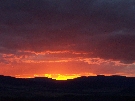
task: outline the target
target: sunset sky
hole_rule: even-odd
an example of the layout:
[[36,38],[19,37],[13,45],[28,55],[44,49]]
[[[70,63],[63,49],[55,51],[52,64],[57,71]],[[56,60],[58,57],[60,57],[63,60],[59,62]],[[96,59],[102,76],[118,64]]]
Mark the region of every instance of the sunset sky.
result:
[[18,77],[23,77],[46,76],[52,78],[58,78],[58,76],[64,78],[72,78],[82,76],[87,76],[103,74],[106,75],[116,75],[135,76],[135,0],[0,0],[0,74]]

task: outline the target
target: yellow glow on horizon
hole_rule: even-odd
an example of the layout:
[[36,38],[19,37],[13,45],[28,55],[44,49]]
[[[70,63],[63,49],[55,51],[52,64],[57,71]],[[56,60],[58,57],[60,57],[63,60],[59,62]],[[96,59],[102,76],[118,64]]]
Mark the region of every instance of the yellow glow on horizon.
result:
[[56,80],[68,80],[77,78],[83,76],[87,76],[85,77],[90,76],[96,76],[94,74],[90,73],[83,73],[81,74],[39,74],[29,75],[31,74],[17,75],[14,77],[19,78],[28,78],[41,77],[45,77],[50,78]]
[[81,76],[78,74],[64,74],[66,75],[62,74],[64,75],[60,74],[45,74],[45,77],[51,78],[57,80],[66,80],[73,79],[79,77]]
[[25,74],[23,75],[15,75],[16,78],[28,78],[41,77],[45,77],[50,78],[56,80],[65,80],[74,79],[82,76],[79,74],[35,74],[33,75]]

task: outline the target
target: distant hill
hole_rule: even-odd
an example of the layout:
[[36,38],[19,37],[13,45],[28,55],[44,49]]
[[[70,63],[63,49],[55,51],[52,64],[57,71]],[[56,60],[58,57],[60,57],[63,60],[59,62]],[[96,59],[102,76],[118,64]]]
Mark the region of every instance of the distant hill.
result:
[[[0,75],[0,101],[7,99],[7,100],[11,99],[16,100],[14,99],[24,98],[24,100],[22,99],[17,101],[25,101],[26,99],[29,101],[31,101],[31,99],[37,98],[50,99],[58,98],[63,99],[67,97],[67,96],[70,98],[78,96],[77,97],[77,98],[82,97],[89,99],[91,99],[92,96],[94,100],[96,98],[95,96],[97,95],[101,97],[105,98],[107,96],[113,97],[111,98],[114,99],[113,95],[114,96],[117,98],[121,97],[124,98],[128,96],[128,97],[134,99],[135,101],[135,79],[134,77],[116,76],[118,75],[110,76],[104,76],[102,75],[85,77],[80,77],[75,79],[64,81],[57,81],[49,78],[43,77],[29,78],[25,79],[19,78],[15,78],[13,77]],[[36,101],[37,100],[32,100],[32,101]]]
[[131,77],[119,76],[115,75],[113,76],[104,76],[100,75],[96,76],[91,76],[87,77],[83,76],[78,78],[65,81],[62,81],[58,80],[60,81],[55,80],[45,77],[26,78],[15,78],[13,77],[0,75],[0,84],[6,85],[7,84],[12,85],[16,85],[20,86],[18,85],[30,86],[28,85],[32,86],[41,85],[39,86],[43,86],[47,85],[46,86],[51,88],[52,87],[54,88],[56,85],[56,88],[68,88],[66,87],[73,89],[83,89],[90,88],[94,89],[105,88],[125,88],[129,87],[130,88],[134,88],[135,84],[135,77]]

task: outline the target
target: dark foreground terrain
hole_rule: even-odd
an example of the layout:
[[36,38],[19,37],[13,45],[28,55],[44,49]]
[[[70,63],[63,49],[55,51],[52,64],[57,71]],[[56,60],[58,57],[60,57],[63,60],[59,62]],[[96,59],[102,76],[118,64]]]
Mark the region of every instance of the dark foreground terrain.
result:
[[43,77],[39,77],[30,79],[19,79],[11,77],[3,76],[1,74],[0,79],[0,101],[135,101],[135,78],[131,77],[117,76],[105,76],[81,77],[73,80],[63,81],[57,81]]

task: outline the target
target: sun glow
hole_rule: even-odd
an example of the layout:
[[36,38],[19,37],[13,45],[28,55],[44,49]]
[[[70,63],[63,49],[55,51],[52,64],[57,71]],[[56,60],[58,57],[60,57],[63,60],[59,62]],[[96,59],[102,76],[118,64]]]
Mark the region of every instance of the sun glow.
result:
[[74,79],[82,76],[79,74],[35,74],[33,75],[25,74],[23,75],[17,75],[14,77],[19,78],[28,78],[41,77],[45,77],[50,78],[56,80],[65,80]]
[[19,78],[28,78],[41,77],[45,77],[56,80],[68,80],[77,78],[83,76],[87,76],[85,77],[90,76],[95,76],[95,74],[89,73],[84,73],[80,74],[36,74],[32,75],[31,73],[31,75],[29,74],[17,75],[14,77]]
[[64,74],[66,75],[62,74],[64,75],[60,74],[45,74],[45,77],[51,78],[57,80],[66,80],[73,79],[79,77],[81,76],[78,74]]

